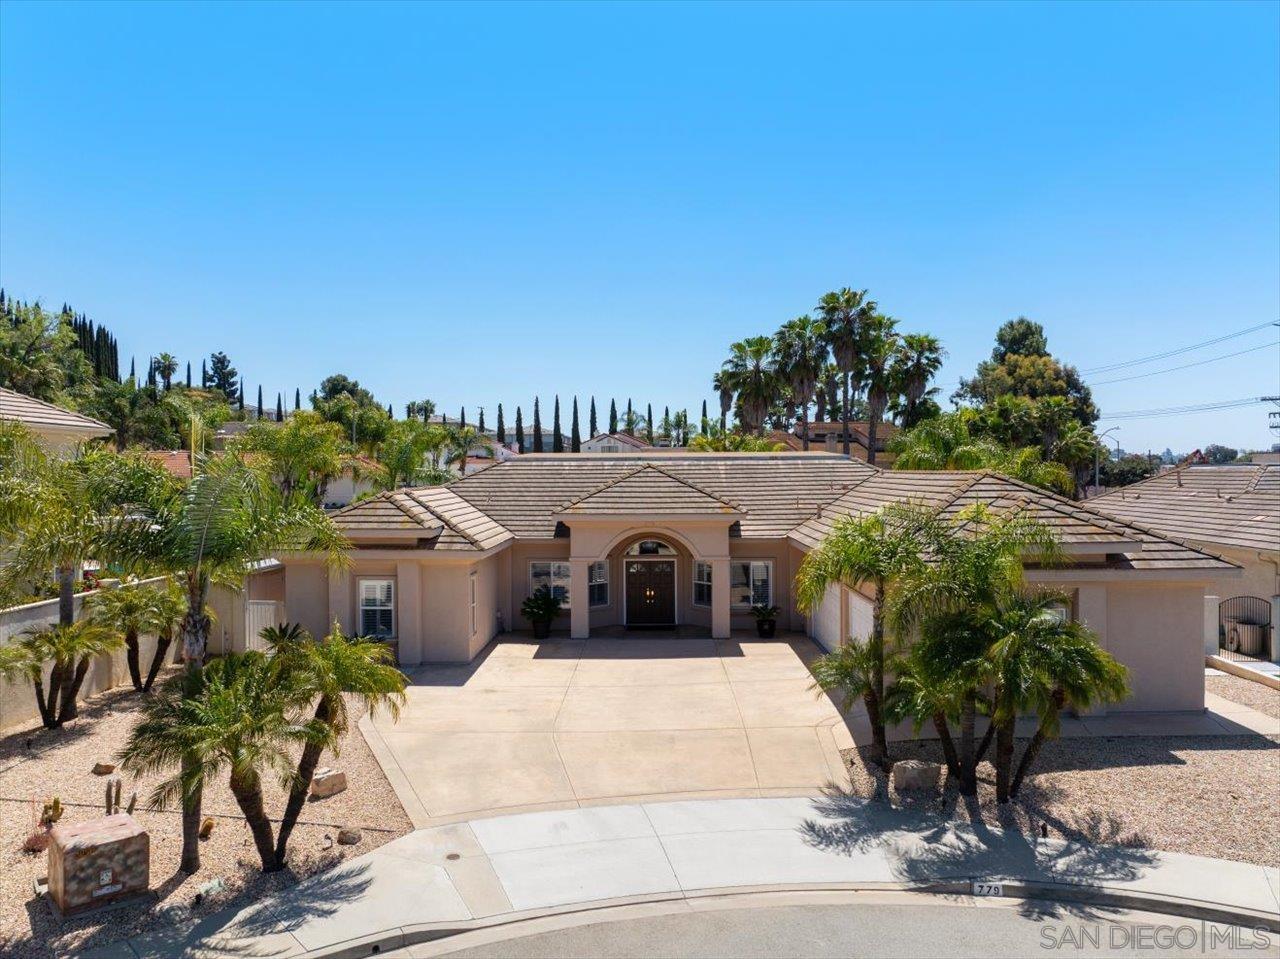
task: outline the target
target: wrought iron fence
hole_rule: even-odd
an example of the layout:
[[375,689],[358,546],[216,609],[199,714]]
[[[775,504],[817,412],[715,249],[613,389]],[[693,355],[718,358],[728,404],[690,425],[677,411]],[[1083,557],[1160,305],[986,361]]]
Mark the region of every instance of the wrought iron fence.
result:
[[1266,661],[1270,658],[1272,627],[1272,606],[1270,600],[1253,596],[1238,596],[1222,601],[1219,606],[1219,655],[1231,660],[1246,661]]

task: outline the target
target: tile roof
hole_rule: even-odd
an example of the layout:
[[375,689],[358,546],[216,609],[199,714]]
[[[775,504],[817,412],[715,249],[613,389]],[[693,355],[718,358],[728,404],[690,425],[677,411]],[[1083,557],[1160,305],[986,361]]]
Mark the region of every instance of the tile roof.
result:
[[739,506],[713,494],[651,463],[645,463],[559,508],[556,513],[572,515],[617,515],[621,514],[654,515],[684,514],[689,515],[739,515],[743,512]]
[[[449,489],[489,515],[518,538],[552,538],[559,518],[555,510],[635,471],[639,463],[650,463],[707,494],[737,505],[744,514],[740,523],[743,537],[780,538],[815,513],[817,508],[840,493],[843,486],[876,472],[872,466],[837,454],[755,453],[705,453],[653,450],[644,452],[579,456],[568,454],[527,454],[481,470],[450,485]],[[811,466],[797,469],[799,461]]]
[[[817,547],[841,517],[869,514],[891,502],[910,502],[938,510],[942,516],[953,517],[969,504],[984,503],[996,509],[1021,510],[1051,528],[1065,548],[1116,544],[1118,551],[1108,554],[1107,567],[1119,569],[1229,569],[1233,565],[1203,550],[1167,538],[1137,524],[1119,520],[1081,504],[999,474],[982,471],[879,471],[821,509],[818,515],[797,527],[790,537],[807,548]],[[1142,545],[1127,548],[1129,542]]]
[[146,451],[144,455],[157,463],[173,476],[179,479],[190,479],[194,475],[189,451],[183,450],[170,451],[164,450],[155,451]]
[[115,432],[110,426],[97,420],[6,388],[0,388],[0,419],[16,420],[27,425],[37,432],[46,431],[58,431],[80,433],[87,437],[103,436]]
[[436,549],[486,549],[510,539],[552,539],[559,523],[576,515],[653,515],[736,511],[742,538],[790,538],[805,549],[818,546],[841,516],[869,514],[891,502],[913,502],[953,515],[970,503],[983,502],[996,508],[1023,510],[1053,528],[1067,548],[1095,546],[1095,552],[1105,551],[1108,568],[1141,570],[1228,569],[1233,565],[1198,548],[1172,540],[1142,525],[991,472],[881,470],[855,459],[832,453],[673,453],[655,450],[611,455],[530,454],[487,467],[448,485],[382,494],[333,514],[340,529],[368,537],[383,529],[392,531],[440,527]]
[[1229,464],[1225,465],[1192,465],[1162,472],[1141,482],[1110,492],[1089,501],[1089,505],[1116,518],[1141,523],[1168,536],[1215,545],[1272,551],[1280,550],[1280,464]]
[[617,442],[619,445],[637,449],[650,449],[650,444],[639,438],[625,433],[616,432],[614,433],[599,433],[589,438],[588,442],[606,439]]
[[[427,548],[445,551],[485,551],[512,539],[511,534],[492,519],[445,487],[424,487],[385,492],[345,507],[332,514],[333,522],[342,533],[355,540],[387,537],[431,540]],[[415,530],[421,536],[413,537]]]

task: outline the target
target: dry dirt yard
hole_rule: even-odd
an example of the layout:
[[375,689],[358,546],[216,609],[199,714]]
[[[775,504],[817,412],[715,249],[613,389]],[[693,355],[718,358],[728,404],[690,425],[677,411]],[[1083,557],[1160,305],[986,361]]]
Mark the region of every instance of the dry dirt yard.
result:
[[[91,773],[95,762],[113,762],[136,718],[139,695],[118,689],[95,698],[83,707],[80,718],[61,731],[50,732],[35,724],[0,738],[0,956],[48,957],[96,947],[165,924],[189,924],[208,913],[267,894],[343,860],[368,851],[410,831],[410,823],[356,725],[360,707],[352,704],[351,728],[336,759],[327,753],[321,764],[334,766],[346,772],[349,788],[336,796],[308,803],[290,841],[287,869],[264,877],[249,832],[224,780],[205,790],[204,813],[217,821],[212,836],[201,845],[202,869],[192,878],[177,872],[181,842],[179,814],[147,811],[144,805],[155,780],[122,779],[122,806],[135,788],[139,798],[135,818],[150,832],[152,894],[136,904],[59,922],[47,902],[33,894],[33,881],[46,874],[46,854],[23,853],[22,847],[42,804],[57,794],[66,808],[62,823],[81,821],[102,815],[105,778]],[[336,845],[338,827],[359,826],[363,840],[352,847]],[[276,816],[284,807],[284,793],[272,782],[266,784],[268,810]],[[201,887],[213,880],[222,880],[222,890],[205,895],[197,908],[192,902]]]
[[[1047,824],[1050,837],[1172,851],[1274,866],[1280,861],[1280,742],[1270,737],[1253,735],[1222,737],[1124,737],[1054,740],[1045,745],[1017,801],[1001,810],[995,802],[995,769],[986,761],[979,768],[979,805],[976,813],[949,787],[928,806],[956,821],[971,821],[977,814],[987,825],[1018,829],[1030,837]],[[1229,676],[1207,678],[1207,691],[1280,717],[1280,692],[1251,681]],[[898,801],[883,772],[867,763],[860,750],[846,750],[854,795]],[[918,758],[941,763],[943,754],[935,741],[894,743],[894,759]],[[1018,740],[1014,761],[1020,756],[1026,740]]]

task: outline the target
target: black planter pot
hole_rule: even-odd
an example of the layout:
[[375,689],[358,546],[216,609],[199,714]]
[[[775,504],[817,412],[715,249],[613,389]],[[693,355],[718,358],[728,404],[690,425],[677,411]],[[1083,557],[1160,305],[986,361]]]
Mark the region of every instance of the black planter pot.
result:
[[757,630],[759,638],[773,638],[776,632],[777,620],[756,620]]
[[534,639],[545,639],[549,637],[550,629],[551,625],[550,621],[532,621]]

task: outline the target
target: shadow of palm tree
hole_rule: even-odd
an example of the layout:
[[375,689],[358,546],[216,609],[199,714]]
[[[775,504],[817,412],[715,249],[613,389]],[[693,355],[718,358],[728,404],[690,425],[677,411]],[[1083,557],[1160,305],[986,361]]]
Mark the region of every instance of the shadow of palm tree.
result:
[[[1059,823],[1060,832],[1076,837],[1064,840],[1031,838],[1016,828],[994,828],[986,822],[976,801],[965,799],[970,822],[960,823],[933,802],[900,809],[835,790],[813,803],[816,815],[799,827],[805,842],[814,847],[846,856],[875,849],[886,856],[896,881],[923,885],[958,882],[1014,880],[1065,885],[1070,896],[1082,896],[1110,884],[1132,882],[1145,874],[1158,857],[1153,850],[1113,844],[1121,826],[1093,813],[1073,823]],[[1069,912],[1076,915],[1098,916],[1114,911],[1080,903],[1025,901],[1022,908],[1027,915],[1043,916]]]

